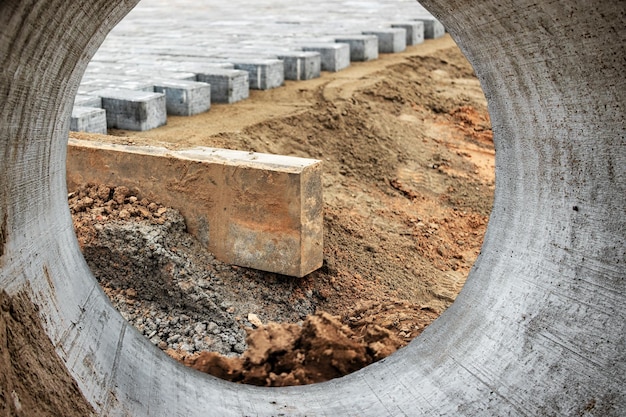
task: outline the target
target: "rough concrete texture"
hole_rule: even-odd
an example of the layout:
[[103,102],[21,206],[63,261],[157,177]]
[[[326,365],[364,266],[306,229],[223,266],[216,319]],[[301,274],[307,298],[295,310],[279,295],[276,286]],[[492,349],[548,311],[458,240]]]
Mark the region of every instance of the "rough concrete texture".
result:
[[395,23],[390,26],[393,28],[403,28],[406,32],[406,45],[409,46],[420,44],[424,42],[424,23],[415,21],[416,22],[409,22]]
[[219,103],[234,103],[245,99],[249,97],[249,76],[247,71],[231,69],[215,68],[208,68],[197,72],[197,80],[203,82],[209,83],[211,87],[211,101]]
[[406,30],[402,28],[391,28],[389,29],[380,29],[363,31],[363,35],[375,35],[378,39],[378,53],[396,53],[404,51],[407,45],[406,41],[407,35]]
[[101,97],[95,96],[86,95],[82,95],[76,94],[74,101],[74,106],[91,107],[102,108],[102,101]]
[[349,45],[345,44],[331,43],[322,43],[318,44],[308,44],[300,48],[305,51],[319,52],[321,59],[321,70],[327,71],[336,72],[349,67],[350,63],[350,50]]
[[321,58],[320,53],[307,51],[290,51],[277,54],[277,58],[284,62],[284,75],[285,79],[298,81],[303,80],[307,80],[320,77],[321,68]]
[[378,38],[373,35],[353,35],[334,38],[336,42],[348,44],[350,48],[350,60],[354,62],[374,60],[378,58]]
[[284,85],[284,65],[283,61],[276,59],[254,59],[240,60],[234,59],[228,61],[232,62],[236,69],[247,71],[249,76],[249,89],[266,90],[278,87]]
[[102,101],[102,107],[106,110],[107,124],[108,128],[113,128],[142,131],[149,130],[166,124],[166,100],[164,94],[159,93],[110,88],[92,91],[91,94],[101,97]]
[[421,18],[417,20],[424,24],[424,35],[425,39],[435,39],[440,37],[444,35],[446,31],[445,27],[439,20],[431,18]]
[[94,133],[107,134],[107,125],[106,112],[104,109],[92,107],[74,106],[72,110],[70,125],[70,130],[80,132],[89,132]]
[[496,198],[481,254],[456,302],[411,344],[385,360],[338,380],[302,387],[268,389],[230,384],[182,367],[151,346],[121,318],[99,290],[78,249],[67,207],[64,162],[73,96],[89,59],[108,31],[135,3],[106,0],[81,1],[49,0],[44,8],[35,0],[10,0],[0,3],[0,167],[0,288],[12,296],[23,290],[38,308],[38,316],[58,355],[98,415],[121,416],[359,415],[364,416],[397,415],[577,415],[620,416],[626,414],[626,362],[625,358],[626,288],[624,273],[626,222],[626,153],[625,142],[626,3],[611,1],[517,1],[513,7],[496,0],[460,1],[422,1],[444,23],[473,64],[488,98],[496,148]]
[[152,92],[153,88],[152,84],[144,80],[113,80],[103,77],[102,78],[90,79],[83,79],[78,90],[78,94],[85,95],[94,95],[95,91],[107,89],[127,90]]
[[189,116],[201,113],[209,110],[211,106],[211,87],[208,83],[182,80],[157,79],[150,80],[154,87],[154,92],[165,94],[166,102],[166,108],[167,114],[182,116]]
[[174,151],[153,147],[131,147],[83,141],[70,140],[68,155],[68,183],[71,190],[84,183],[101,183],[127,186],[140,198],[156,201],[179,210],[186,220],[188,229],[219,259],[223,262],[296,277],[301,277],[321,267],[323,258],[321,162],[309,159],[209,148]]

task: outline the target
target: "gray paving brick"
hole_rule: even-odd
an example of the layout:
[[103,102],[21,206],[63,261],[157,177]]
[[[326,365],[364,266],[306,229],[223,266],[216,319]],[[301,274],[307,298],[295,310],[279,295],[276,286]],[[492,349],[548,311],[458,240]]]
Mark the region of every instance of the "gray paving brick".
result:
[[104,109],[93,107],[77,106],[75,105],[72,110],[70,122],[70,131],[107,134],[107,124],[106,113]]
[[102,108],[102,102],[101,98],[97,96],[85,95],[77,94],[74,101],[74,106],[91,107]]
[[404,51],[406,48],[406,30],[402,28],[385,28],[383,29],[378,29],[365,31],[361,32],[365,35],[375,35],[378,39],[378,53],[396,53]]
[[321,69],[327,71],[336,72],[346,68],[350,65],[350,49],[349,45],[341,43],[309,43],[301,47],[303,51],[312,51],[320,53],[321,63]]
[[284,65],[284,78],[288,80],[307,80],[320,77],[321,68],[321,57],[319,52],[307,51],[293,51],[289,52],[277,53],[277,58],[283,61]]
[[366,61],[373,60],[378,58],[378,38],[373,35],[351,35],[349,36],[339,37],[335,38],[335,42],[348,44],[350,48],[350,61]]
[[416,21],[412,22],[403,22],[390,24],[392,28],[400,28],[405,29],[406,33],[406,45],[411,46],[423,43],[424,41],[424,23],[421,21]]
[[247,71],[231,69],[211,68],[206,68],[202,71],[197,72],[197,80],[209,83],[211,87],[211,98],[213,102],[220,103],[232,103],[243,100],[249,97],[249,76]]
[[[200,3],[194,0],[142,0],[111,32],[88,66],[78,91],[80,95],[93,95],[94,91],[112,88],[152,91],[155,87],[144,81],[159,79],[209,82],[211,102],[233,103],[249,97],[249,88],[266,89],[282,86],[285,79],[305,80],[317,77],[320,71],[339,71],[349,66],[351,61],[376,59],[379,52],[396,52],[404,50],[395,31],[403,29],[407,32],[403,43],[409,46],[423,41],[424,30],[428,25],[428,36],[438,37],[443,28],[423,7],[413,0],[386,0],[358,2],[347,0],[259,0],[254,2],[206,0]],[[161,89],[167,94],[170,112],[196,112],[192,108],[173,110],[171,100],[183,101],[184,89],[177,90],[181,95],[175,100],[174,90]],[[358,38],[363,31],[376,32],[375,40]],[[77,104],[85,104],[84,98],[77,98]]]
[[283,61],[276,59],[254,59],[244,60],[234,59],[232,62],[236,69],[244,70],[248,72],[249,76],[249,89],[266,90],[278,87],[284,85],[284,65]]
[[416,20],[423,22],[424,26],[424,35],[425,39],[435,39],[445,35],[445,28],[437,19],[433,18],[420,18]]
[[102,98],[102,105],[106,112],[107,124],[108,128],[114,128],[141,131],[149,130],[166,124],[166,104],[165,95],[160,93],[118,89],[110,89],[93,91],[93,94]]
[[177,80],[159,79],[158,78],[149,80],[154,86],[154,92],[165,94],[166,102],[166,110],[168,115],[189,116],[194,115],[208,111],[211,106],[211,87],[208,83],[183,80]]

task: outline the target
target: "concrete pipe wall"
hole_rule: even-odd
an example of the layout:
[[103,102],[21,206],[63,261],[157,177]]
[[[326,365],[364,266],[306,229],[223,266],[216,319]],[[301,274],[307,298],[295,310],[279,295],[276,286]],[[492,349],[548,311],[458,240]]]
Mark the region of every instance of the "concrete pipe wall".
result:
[[483,249],[458,300],[413,343],[387,359],[341,379],[311,386],[276,389],[234,385],[185,368],[162,354],[122,319],[99,289],[79,252],[66,200],[64,162],[72,99],[84,68],[106,34],[136,2],[120,0],[5,0],[0,5],[0,288],[11,294],[26,290],[39,309],[41,323],[81,390],[100,415],[164,416],[315,415],[343,416],[424,415],[626,415],[625,303],[626,157],[625,113],[626,85],[626,1],[571,1],[429,0],[422,3],[444,22],[474,66],[487,96],[495,135],[497,184],[495,201]]

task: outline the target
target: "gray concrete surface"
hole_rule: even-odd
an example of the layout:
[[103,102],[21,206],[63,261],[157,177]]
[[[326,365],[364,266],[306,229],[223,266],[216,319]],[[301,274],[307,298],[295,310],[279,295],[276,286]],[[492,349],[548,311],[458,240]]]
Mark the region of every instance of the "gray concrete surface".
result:
[[93,107],[102,108],[102,101],[101,97],[96,96],[84,95],[76,94],[74,101],[74,105],[76,106],[89,107]]
[[182,116],[189,116],[198,114],[209,110],[211,106],[211,87],[208,83],[183,80],[176,80],[155,78],[150,80],[154,87],[154,92],[164,94],[166,99],[166,108],[167,114]]
[[210,83],[211,89],[211,100],[218,103],[234,103],[245,99],[249,97],[249,76],[247,71],[223,68],[212,68],[202,69],[198,68],[196,76],[198,81]]
[[284,65],[283,61],[276,59],[252,59],[239,58],[228,60],[234,64],[236,69],[242,70],[248,72],[249,88],[259,90],[266,90],[279,87],[284,84],[285,76]]
[[416,19],[424,24],[424,39],[435,39],[445,35],[445,28],[441,22],[435,19],[431,18],[422,18]]
[[[12,294],[25,290],[38,308],[41,323],[70,372],[98,415],[117,416],[268,416],[272,415],[343,416],[576,416],[622,416],[626,414],[626,280],[624,275],[626,230],[626,96],[625,29],[626,3],[610,1],[520,1],[511,6],[495,0],[461,1],[426,0],[422,3],[440,18],[473,64],[488,99],[496,149],[496,197],[482,251],[455,303],[411,344],[385,360],[343,378],[311,386],[275,389],[235,385],[189,370],[173,361],[133,330],[111,306],[82,260],[67,207],[64,162],[73,96],[89,59],[110,28],[132,8],[134,2],[103,0],[83,1],[49,0],[43,8],[34,0],[10,0],[0,3],[0,98],[0,288]],[[275,1],[282,19],[308,5],[302,0],[290,8]],[[252,3],[237,7],[253,19]],[[220,10],[212,1],[193,7]]]
[[350,47],[350,61],[368,61],[378,59],[378,38],[374,35],[350,35],[346,36],[336,37],[334,42],[346,44]]
[[294,80],[298,81],[303,80],[307,80],[320,77],[321,68],[321,56],[319,52],[303,51],[289,51],[287,52],[281,52],[277,53],[277,58],[283,61],[284,65],[284,76],[286,80]]
[[[138,91],[128,89],[106,88],[104,89],[91,91],[90,94],[100,97],[102,100],[102,107],[106,110],[107,124],[109,128],[125,129],[129,130],[142,131],[149,130],[166,124],[166,99],[164,94],[152,92]],[[151,91],[153,89],[152,84],[148,83]]]
[[107,126],[106,111],[100,108],[85,106],[79,106],[75,105],[72,110],[70,125],[70,129],[71,131],[107,134]]
[[310,43],[302,47],[302,51],[308,51],[319,52],[321,59],[321,70],[333,72],[337,72],[350,66],[350,50],[349,45],[345,44],[329,43]]
[[424,23],[420,21],[415,21],[413,22],[407,22],[395,23],[390,26],[393,28],[403,28],[406,32],[406,40],[405,42],[407,46],[411,46],[419,44],[424,42]]
[[[333,37],[338,35],[351,36],[375,28],[381,36],[381,51],[395,52],[403,50],[398,39],[389,39],[392,22],[404,19],[433,17],[420,6],[408,0],[386,2],[382,4],[364,3],[359,7],[338,8],[328,4],[320,4],[319,8],[304,4],[299,7],[300,11],[285,21],[275,8],[264,9],[263,19],[256,17],[242,19],[240,11],[228,4],[215,6],[209,14],[202,4],[196,5],[203,14],[202,18],[183,8],[175,13],[181,16],[174,17],[163,0],[149,0],[147,4],[142,2],[123,23],[112,31],[88,66],[79,90],[80,94],[88,94],[95,89],[110,88],[125,88],[149,91],[149,87],[142,84],[144,79],[157,77],[167,79],[207,80],[203,70],[207,65],[234,68],[232,61],[251,61],[280,58],[284,63],[284,80],[305,80],[318,77],[320,70],[338,71],[349,66],[343,50],[325,49],[318,59],[327,61],[318,63],[317,58],[306,55],[297,56],[304,51],[315,51],[306,47],[321,42],[334,42]],[[248,98],[247,88],[267,89],[282,85],[276,72],[278,67],[261,67],[250,79],[252,86],[239,87],[240,78],[230,91],[227,86],[232,80],[222,78],[219,85],[212,88],[213,102],[232,103]],[[375,58],[368,51],[366,56],[360,53],[358,60]],[[251,21],[255,24],[254,32],[245,32]],[[259,80],[259,76],[271,78]]]
[[365,35],[375,35],[378,39],[378,53],[396,53],[404,51],[406,48],[406,44],[407,34],[405,28],[388,28],[384,29],[367,30],[362,32]]

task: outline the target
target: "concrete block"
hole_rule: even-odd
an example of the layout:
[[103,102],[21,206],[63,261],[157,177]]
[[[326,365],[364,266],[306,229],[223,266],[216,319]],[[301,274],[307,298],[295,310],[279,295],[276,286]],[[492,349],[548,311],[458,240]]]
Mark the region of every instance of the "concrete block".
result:
[[204,82],[210,84],[211,90],[211,101],[219,103],[234,103],[245,99],[249,97],[249,76],[247,71],[231,69],[211,68],[206,68],[196,73],[197,81]]
[[196,74],[192,72],[176,71],[172,71],[162,70],[157,68],[148,70],[148,69],[137,67],[132,69],[130,68],[123,71],[124,75],[135,75],[140,76],[144,78],[153,79],[157,78],[160,79],[180,80],[187,81],[196,81]]
[[83,95],[77,94],[74,100],[74,106],[91,107],[102,108],[102,101],[100,97],[96,96],[87,95]]
[[406,33],[406,45],[409,46],[420,44],[424,42],[424,23],[420,21],[416,21],[412,22],[407,22],[395,23],[390,26],[393,28],[400,28],[405,29]]
[[414,20],[423,22],[424,26],[424,35],[425,39],[435,39],[441,37],[445,35],[445,27],[437,19],[433,18],[420,18]]
[[249,75],[249,89],[266,90],[278,87],[284,84],[285,74],[283,61],[276,59],[251,59],[249,60],[229,60],[237,69],[247,71]]
[[302,51],[311,51],[320,53],[321,63],[321,70],[333,72],[336,72],[346,68],[350,65],[350,46],[344,43],[311,43],[301,47]]
[[68,147],[67,176],[69,187],[88,182],[104,182],[110,185],[125,185],[140,198],[147,198],[178,209],[184,216],[189,232],[196,236],[217,258],[227,263],[298,277],[308,274],[321,266],[323,259],[323,214],[321,172],[321,162],[316,160],[211,148],[198,148],[180,151],[170,151],[165,148],[128,146],[71,140]]
[[76,106],[75,105],[72,110],[70,122],[70,131],[107,134],[107,124],[106,113],[104,109],[93,107]]
[[378,38],[373,35],[351,35],[349,36],[339,37],[335,39],[336,42],[348,44],[350,49],[350,61],[366,61],[373,60],[378,58]]
[[119,89],[139,91],[149,92],[153,92],[153,86],[151,83],[143,81],[127,80],[124,81],[120,80],[101,78],[96,79],[84,78],[81,82],[77,93],[81,95],[95,95],[94,91],[109,89]]
[[80,82],[80,86],[81,88],[89,86],[92,87],[96,87],[100,86],[100,89],[111,88],[122,88],[127,90],[152,91],[152,84],[146,81],[146,77],[134,75],[106,74],[85,74]]
[[155,79],[150,81],[154,84],[154,92],[165,94],[167,114],[182,116],[189,116],[205,112],[209,110],[211,105],[211,86],[203,82],[180,80]]
[[380,29],[363,31],[363,35],[375,35],[378,39],[378,53],[396,53],[404,51],[406,48],[406,30],[401,28],[382,28]]
[[277,54],[277,58],[283,61],[284,65],[284,78],[288,80],[307,80],[320,77],[321,68],[321,58],[320,53],[309,51],[291,51],[287,52],[281,52]]
[[102,98],[102,106],[106,110],[107,124],[108,128],[114,128],[141,131],[149,130],[166,124],[166,102],[165,95],[160,93],[118,89],[104,89],[95,91],[92,93]]

